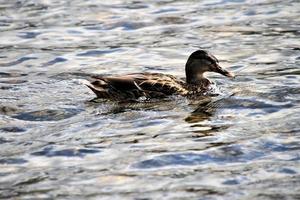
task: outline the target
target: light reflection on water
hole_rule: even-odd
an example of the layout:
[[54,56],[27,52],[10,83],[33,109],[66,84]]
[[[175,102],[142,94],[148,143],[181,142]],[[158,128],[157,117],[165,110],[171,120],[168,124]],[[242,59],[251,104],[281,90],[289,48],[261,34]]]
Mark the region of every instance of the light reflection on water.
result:
[[[257,199],[300,198],[299,155],[299,101],[299,59],[299,31],[299,1],[199,1],[98,1],[94,0],[82,1],[32,1],[0,1],[0,145],[0,198],[37,198],[132,199]],[[223,66],[237,72],[237,77],[232,81],[214,74],[209,75],[218,85],[221,95],[196,99],[174,98],[169,100],[134,103],[123,103],[93,100],[94,94],[78,82],[90,73],[117,74],[136,72],[161,72],[183,77],[186,58],[193,51],[201,47],[207,49],[217,56]]]

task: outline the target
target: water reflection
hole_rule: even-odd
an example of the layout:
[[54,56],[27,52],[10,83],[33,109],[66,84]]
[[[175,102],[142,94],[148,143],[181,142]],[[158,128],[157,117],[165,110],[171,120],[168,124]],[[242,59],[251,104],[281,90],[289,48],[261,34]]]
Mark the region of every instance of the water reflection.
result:
[[197,109],[196,109],[186,118],[185,119],[186,122],[191,123],[195,123],[200,122],[206,120],[207,120],[214,115],[215,111],[216,110],[211,109],[210,106],[211,105],[213,100],[212,97],[208,96],[203,96],[205,97],[201,97],[201,99],[196,101],[197,105]]

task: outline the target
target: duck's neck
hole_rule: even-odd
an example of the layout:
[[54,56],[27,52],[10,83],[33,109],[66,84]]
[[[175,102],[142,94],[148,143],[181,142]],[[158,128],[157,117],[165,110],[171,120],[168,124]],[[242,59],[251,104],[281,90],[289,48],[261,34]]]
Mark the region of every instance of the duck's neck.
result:
[[186,77],[186,83],[190,85],[201,85],[206,82],[208,82],[208,79],[204,77],[204,72],[206,72],[200,69],[198,65],[200,63],[196,63],[189,59],[188,60],[185,67]]
[[209,80],[203,76],[203,74],[187,74],[186,79],[187,84],[192,85],[199,85],[203,86],[204,85],[208,85],[212,83]]

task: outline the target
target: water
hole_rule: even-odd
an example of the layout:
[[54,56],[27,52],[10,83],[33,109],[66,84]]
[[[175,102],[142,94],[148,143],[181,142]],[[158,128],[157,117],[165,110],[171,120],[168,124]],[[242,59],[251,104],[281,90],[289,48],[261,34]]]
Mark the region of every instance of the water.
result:
[[[249,0],[180,1],[174,0],[152,1],[40,0],[0,0],[0,198],[31,199],[300,199],[300,193],[300,105],[299,65],[300,61],[300,3],[296,0],[279,1]],[[136,72],[161,72],[183,77],[185,62],[189,54],[199,48],[207,49],[219,58],[221,65],[235,72],[237,76],[233,81],[212,73],[208,76],[217,83],[221,95],[193,100],[181,98],[143,103],[123,103],[99,101],[90,101],[96,96],[78,81],[90,73],[105,74],[122,74]]]

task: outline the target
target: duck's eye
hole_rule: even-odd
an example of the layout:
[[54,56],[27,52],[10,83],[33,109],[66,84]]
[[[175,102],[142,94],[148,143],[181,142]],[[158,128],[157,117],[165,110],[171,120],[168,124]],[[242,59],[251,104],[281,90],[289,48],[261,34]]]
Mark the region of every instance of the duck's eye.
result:
[[208,59],[208,63],[211,65],[212,65],[216,62],[211,59]]
[[209,65],[213,64],[213,62],[211,60],[207,59],[204,61]]

